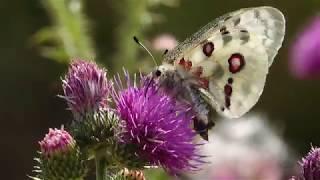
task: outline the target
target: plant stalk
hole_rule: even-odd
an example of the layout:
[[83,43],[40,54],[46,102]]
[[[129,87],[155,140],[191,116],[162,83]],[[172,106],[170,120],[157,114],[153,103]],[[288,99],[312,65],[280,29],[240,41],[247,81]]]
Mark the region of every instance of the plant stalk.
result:
[[95,154],[96,173],[96,180],[106,180],[107,178],[107,163],[108,165],[106,154],[103,150],[105,149],[99,149],[101,150],[97,150]]

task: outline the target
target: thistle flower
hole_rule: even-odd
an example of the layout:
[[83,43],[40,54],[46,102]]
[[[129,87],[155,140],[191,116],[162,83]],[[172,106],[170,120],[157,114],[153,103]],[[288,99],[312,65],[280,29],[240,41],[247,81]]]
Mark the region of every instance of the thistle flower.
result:
[[49,131],[48,135],[47,133],[43,140],[39,142],[41,151],[42,153],[43,154],[47,156],[52,156],[56,155],[60,153],[64,153],[74,148],[75,144],[75,141],[69,133],[62,128],[63,129],[54,129],[50,128]]
[[109,94],[113,83],[106,78],[106,70],[97,66],[94,62],[90,62],[79,60],[77,60],[72,62],[68,71],[65,77],[62,81],[63,85],[64,94],[63,98],[67,101],[69,107],[73,113],[76,121],[72,121],[70,129],[73,136],[77,141],[78,145],[82,148],[91,152],[98,145],[106,145],[106,142],[115,135],[115,129],[117,129],[118,123],[118,119],[111,110],[107,106]]
[[67,101],[69,107],[73,113],[76,120],[81,120],[89,114],[89,115],[93,113],[106,110],[107,106],[108,97],[111,84],[106,77],[106,73],[105,69],[99,68],[95,63],[86,61],[78,60],[74,60],[71,64],[68,72],[65,77],[62,81],[63,85],[64,94],[63,98]]
[[319,37],[320,31],[320,15],[313,18],[307,25],[302,32],[297,35],[297,38],[293,45],[291,49],[290,56],[290,68],[294,76],[302,79],[305,78],[314,78],[314,76],[320,76],[320,35]]
[[202,163],[201,156],[197,152],[199,144],[195,144],[193,141],[196,134],[192,129],[191,126],[193,116],[194,116],[189,105],[180,103],[160,91],[156,83],[151,79],[145,77],[141,77],[140,84],[139,86],[133,85],[130,81],[129,75],[125,72],[125,76],[127,81],[127,88],[124,88],[119,77],[116,81],[116,85],[121,89],[118,92],[114,91],[114,99],[116,103],[116,109],[119,116],[123,121],[122,124],[123,131],[121,135],[121,139],[124,143],[137,145],[137,152],[138,156],[144,159],[152,165],[161,166],[171,173],[177,173],[184,170],[195,170]]
[[62,180],[66,179],[71,180],[80,180],[84,178],[86,174],[87,170],[84,163],[84,159],[76,143],[76,142],[70,134],[62,128],[58,129],[49,129],[49,133],[45,136],[43,140],[39,142],[41,151],[40,152],[40,157],[35,159],[38,163],[38,166],[35,166],[34,172],[39,173],[34,177],[29,177],[36,180]]
[[316,148],[312,147],[312,148],[306,157],[304,157],[300,163],[300,164],[302,168],[302,175],[304,178],[304,180],[316,180],[320,179],[320,148]]

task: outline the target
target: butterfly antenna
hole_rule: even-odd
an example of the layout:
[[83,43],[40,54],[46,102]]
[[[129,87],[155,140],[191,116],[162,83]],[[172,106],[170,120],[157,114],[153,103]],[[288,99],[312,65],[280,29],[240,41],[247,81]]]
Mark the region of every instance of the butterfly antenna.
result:
[[163,56],[167,54],[169,50],[167,49],[166,48],[163,54]]
[[158,65],[154,57],[150,51],[140,42],[136,36],[133,37],[133,38],[135,42],[139,45],[145,50],[146,50],[149,55],[151,56],[153,61],[156,66],[158,66]]

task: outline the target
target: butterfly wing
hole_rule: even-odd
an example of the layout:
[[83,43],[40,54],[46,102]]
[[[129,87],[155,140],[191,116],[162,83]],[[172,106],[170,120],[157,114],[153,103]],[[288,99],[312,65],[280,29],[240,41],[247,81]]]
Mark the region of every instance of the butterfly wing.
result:
[[268,70],[283,41],[285,30],[285,20],[283,14],[278,10],[272,7],[259,7],[253,8],[242,9],[222,16],[207,25],[188,39],[183,42],[165,56],[165,62],[173,64],[178,67],[187,61],[189,65],[187,69],[202,82],[203,86],[199,90],[208,103],[214,107],[218,113],[231,118],[236,118],[241,116],[252,108],[258,100],[263,90]]

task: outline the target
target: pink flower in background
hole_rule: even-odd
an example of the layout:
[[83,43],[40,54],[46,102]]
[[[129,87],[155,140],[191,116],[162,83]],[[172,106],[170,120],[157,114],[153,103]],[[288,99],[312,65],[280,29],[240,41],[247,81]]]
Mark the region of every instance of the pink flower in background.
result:
[[210,142],[204,145],[203,154],[209,156],[205,160],[209,162],[208,166],[203,168],[201,172],[197,174],[189,174],[190,178],[195,180],[199,179],[204,180],[277,180],[283,180],[284,176],[284,167],[286,162],[289,158],[288,148],[282,140],[271,128],[265,119],[257,114],[255,115],[248,115],[242,118],[236,120],[224,119],[218,121],[213,131],[209,135]]
[[160,35],[159,35],[153,39],[152,44],[153,48],[156,50],[162,51],[167,49],[170,50],[174,48],[178,43],[175,37],[169,34],[162,34]]
[[57,154],[61,152],[65,152],[71,149],[75,146],[75,141],[71,135],[66,131],[63,128],[59,129],[54,129],[50,128],[48,134],[46,134],[43,140],[39,142],[41,151],[44,155],[49,156],[51,156]]
[[316,15],[305,27],[304,30],[297,35],[296,39],[291,48],[290,53],[290,69],[293,75],[298,78],[302,79],[307,78],[311,78],[320,77],[320,15]]

